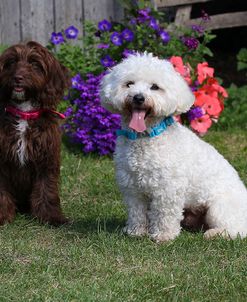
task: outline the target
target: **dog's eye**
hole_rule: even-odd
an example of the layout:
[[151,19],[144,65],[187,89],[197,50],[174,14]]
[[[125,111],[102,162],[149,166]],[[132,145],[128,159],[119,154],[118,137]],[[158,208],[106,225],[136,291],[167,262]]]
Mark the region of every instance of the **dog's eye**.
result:
[[14,64],[17,62],[13,59],[11,59],[9,60],[4,64],[4,68],[9,68]]
[[128,88],[132,85],[134,85],[134,82],[132,81],[130,81],[126,83],[126,87],[128,87]]
[[42,66],[37,62],[32,62],[31,64],[33,68],[40,71],[41,69],[42,71]]
[[157,84],[153,84],[150,89],[153,90],[159,90],[159,86]]

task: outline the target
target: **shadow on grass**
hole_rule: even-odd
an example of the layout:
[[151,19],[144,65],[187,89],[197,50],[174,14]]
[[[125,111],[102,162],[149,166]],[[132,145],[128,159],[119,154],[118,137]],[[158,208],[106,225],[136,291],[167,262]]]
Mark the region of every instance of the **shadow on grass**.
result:
[[93,234],[104,232],[109,233],[119,233],[124,226],[125,225],[125,221],[124,219],[116,218],[112,217],[114,218],[106,219],[99,219],[101,218],[93,219],[82,219],[73,221],[72,223],[66,226],[63,228],[67,228],[70,233],[73,232],[75,233],[84,235]]

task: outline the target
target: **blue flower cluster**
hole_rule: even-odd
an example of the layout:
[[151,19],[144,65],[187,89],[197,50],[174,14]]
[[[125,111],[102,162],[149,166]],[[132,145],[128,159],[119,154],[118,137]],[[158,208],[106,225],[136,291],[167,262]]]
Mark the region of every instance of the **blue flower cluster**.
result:
[[119,59],[118,57],[114,58],[109,54],[111,45],[120,48],[117,50],[112,49],[112,52],[116,54],[121,52],[121,58],[125,58],[134,53],[138,44],[139,44],[138,38],[135,33],[137,29],[137,26],[147,26],[148,28],[153,30],[154,39],[158,38],[164,45],[168,44],[171,38],[170,34],[160,26],[158,20],[152,16],[152,12],[150,8],[143,9],[139,9],[137,12],[137,16],[131,19],[130,20],[128,25],[120,31],[118,25],[116,26],[107,20],[103,20],[98,23],[98,31],[95,35],[105,42],[98,45],[98,48],[104,50],[108,49],[108,52],[103,52],[105,53],[102,57],[100,61],[102,66],[106,68],[114,66]]
[[115,148],[116,135],[115,134],[116,130],[120,128],[120,116],[116,114],[112,114],[100,105],[99,88],[99,83],[105,73],[103,73],[97,76],[88,73],[85,80],[78,74],[72,78],[72,91],[69,93],[74,93],[78,96],[72,98],[71,105],[66,110],[65,115],[67,118],[67,123],[63,125],[63,129],[73,143],[79,144],[81,146],[84,153],[95,152],[101,155],[111,154]]
[[56,45],[64,43],[65,41],[64,35],[68,39],[76,39],[79,33],[79,30],[75,27],[72,25],[65,29],[64,34],[62,32],[57,32],[59,33],[54,32],[51,34],[51,38],[50,39],[51,43]]

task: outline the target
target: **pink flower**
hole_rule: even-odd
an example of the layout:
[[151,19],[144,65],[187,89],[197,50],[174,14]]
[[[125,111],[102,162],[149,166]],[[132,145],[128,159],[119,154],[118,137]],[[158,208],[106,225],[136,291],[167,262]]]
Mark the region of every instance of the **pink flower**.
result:
[[184,66],[182,58],[178,56],[172,56],[170,59],[170,61],[173,65],[176,71],[177,71],[182,75],[184,72]]
[[208,67],[208,63],[206,62],[202,62],[204,63],[200,63],[197,65],[197,69],[198,81],[201,85],[205,79],[209,77],[213,77],[214,72],[214,68]]
[[210,118],[207,114],[199,118],[192,120],[190,124],[191,128],[195,130],[197,132],[201,134],[201,135],[206,133],[209,128],[210,128],[212,124],[212,120]]
[[[206,103],[212,103],[212,99],[215,99],[214,103],[218,105],[214,106],[214,110],[218,110],[215,107],[215,106],[219,107],[220,105],[221,111],[220,109],[219,113],[224,109],[224,100],[228,95],[225,89],[221,86],[219,84],[217,80],[213,78],[208,78],[206,82],[198,91],[194,92],[194,93],[196,97],[196,102],[197,106],[202,106]],[[220,115],[218,113],[217,112],[216,116]]]
[[196,106],[201,107],[208,101],[210,101],[211,97],[212,96],[209,96],[205,90],[200,89],[200,90],[194,92],[195,98],[196,98],[194,104]]
[[219,85],[218,81],[214,78],[209,78],[207,81],[206,89],[207,88],[209,90],[213,90],[219,93],[223,98],[227,98],[228,97],[228,93],[227,92],[223,87]]
[[178,56],[172,56],[170,59],[170,61],[173,65],[176,71],[180,73],[180,75],[184,78],[186,82],[190,85],[192,82],[190,75],[191,68],[189,64],[185,65],[184,64],[182,58]]
[[201,107],[204,111],[204,112],[209,114],[211,116],[215,117],[219,117],[219,115],[222,111],[224,107],[223,106],[222,102],[216,97],[209,94],[205,90],[201,89],[201,90],[194,92],[194,94],[196,97],[196,99],[194,105],[197,106]]
[[202,107],[210,116],[218,117],[222,110],[222,108],[218,99],[216,98],[209,97]]

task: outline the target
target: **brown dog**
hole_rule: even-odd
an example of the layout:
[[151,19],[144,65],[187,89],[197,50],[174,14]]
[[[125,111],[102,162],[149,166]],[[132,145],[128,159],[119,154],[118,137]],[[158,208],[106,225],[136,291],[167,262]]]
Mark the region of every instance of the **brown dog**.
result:
[[58,188],[60,165],[60,132],[57,121],[58,112],[54,111],[64,92],[69,83],[68,73],[46,48],[35,42],[31,41],[26,44],[21,44],[10,47],[0,56],[0,224],[13,221],[17,210],[28,213],[42,221],[55,225],[63,224],[67,221],[61,210]]

